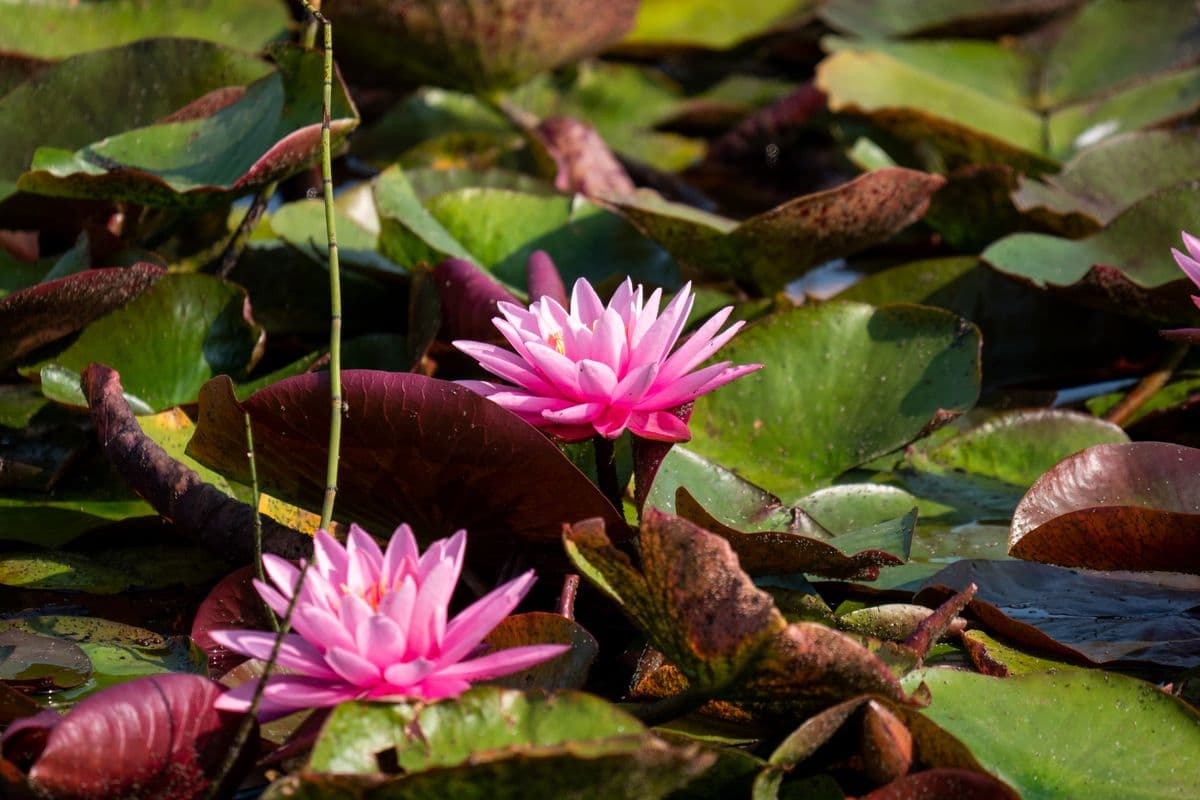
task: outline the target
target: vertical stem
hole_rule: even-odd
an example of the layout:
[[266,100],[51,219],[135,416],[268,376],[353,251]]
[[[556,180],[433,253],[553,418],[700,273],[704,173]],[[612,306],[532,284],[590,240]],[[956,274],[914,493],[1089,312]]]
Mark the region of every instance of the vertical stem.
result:
[[333,193],[330,122],[332,99],[333,73],[333,36],[331,23],[321,14],[318,5],[306,0],[304,5],[322,25],[324,58],[323,77],[323,114],[321,135],[322,153],[322,178],[328,243],[331,311],[330,324],[330,353],[329,370],[331,394],[329,444],[326,473],[326,485],[321,516],[321,528],[328,530],[331,523],[336,496],[342,419],[345,412],[342,395],[340,346],[341,342],[342,313],[340,275]]
[[[249,413],[244,413],[245,430],[252,496],[252,506],[254,510],[254,564],[256,576],[260,582],[267,583],[263,563],[262,530],[261,515],[259,511],[260,503],[260,491],[257,477],[255,453],[251,419]],[[264,600],[262,602],[273,629],[278,632],[280,628],[279,622],[274,612]]]
[[597,434],[593,439],[595,462],[599,487],[603,493],[613,504],[619,514],[623,514],[623,505],[621,488],[619,484],[615,460],[615,449],[613,441]]

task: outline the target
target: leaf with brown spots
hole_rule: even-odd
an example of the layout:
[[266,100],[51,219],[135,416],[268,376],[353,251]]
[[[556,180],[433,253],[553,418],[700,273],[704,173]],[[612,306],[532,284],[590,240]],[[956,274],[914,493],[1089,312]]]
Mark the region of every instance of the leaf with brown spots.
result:
[[644,514],[639,539],[642,567],[637,569],[626,554],[612,545],[600,520],[587,520],[564,530],[567,554],[581,573],[612,597],[664,655],[683,672],[693,690],[708,692],[728,687],[756,661],[767,642],[786,628],[786,621],[775,608],[769,594],[756,588],[738,565],[738,558],[726,541],[688,521],[650,509]]
[[1022,559],[1075,567],[1128,570],[1162,570],[1200,574],[1200,450],[1161,442],[1096,445],[1061,461],[1037,481],[1023,497],[1014,514],[1009,541],[1009,554]]
[[723,524],[700,505],[685,487],[678,487],[676,494],[675,506],[677,513],[727,540],[737,555],[742,568],[752,576],[776,574],[811,573],[834,578],[871,580],[878,576],[879,567],[903,564],[903,559],[883,550],[871,549],[850,554],[844,553],[835,546],[837,539],[809,516],[803,516],[812,523],[814,533],[824,531],[829,541],[786,531],[742,532]]
[[902,168],[886,168],[872,171],[834,189],[799,197],[741,223],[663,199],[650,193],[606,197],[607,201],[623,212],[643,233],[657,241],[680,261],[714,276],[726,276],[752,282],[765,292],[774,292],[818,264],[876,245],[921,218],[929,206],[930,197],[946,182],[939,176]]

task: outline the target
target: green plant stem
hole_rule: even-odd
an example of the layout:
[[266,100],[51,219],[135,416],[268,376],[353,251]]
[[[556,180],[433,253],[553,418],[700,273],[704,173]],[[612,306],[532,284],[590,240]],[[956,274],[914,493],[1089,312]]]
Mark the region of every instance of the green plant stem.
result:
[[623,509],[622,493],[617,474],[614,442],[598,434],[593,439],[594,451],[598,485],[602,492],[613,504],[618,513],[622,513]]
[[330,327],[329,373],[331,396],[329,442],[326,476],[326,485],[321,514],[321,529],[329,530],[336,498],[342,418],[345,412],[341,381],[341,342],[342,314],[340,275],[333,191],[330,120],[332,100],[333,72],[333,39],[332,26],[319,10],[319,4],[304,0],[305,7],[322,26],[324,55],[323,78],[323,112],[321,136],[322,152],[322,177],[328,245],[331,308]]
[[[255,453],[251,419],[249,413],[244,413],[247,452],[251,482],[252,502],[254,513],[254,564],[256,576],[260,582],[266,583],[266,578],[263,562],[262,529],[261,515],[259,511],[260,503],[260,491],[257,477]],[[278,632],[281,628],[278,620],[274,612],[263,599],[262,603],[273,629]]]
[[1138,410],[1166,385],[1189,351],[1190,345],[1186,343],[1174,343],[1164,356],[1157,369],[1147,375],[1114,407],[1105,416],[1106,420],[1123,427],[1127,424]]
[[318,14],[321,8],[321,0],[309,0],[305,5],[307,10],[313,15],[313,19],[307,22],[303,30],[301,37],[301,43],[306,48],[313,48],[315,45],[317,29],[319,25]]

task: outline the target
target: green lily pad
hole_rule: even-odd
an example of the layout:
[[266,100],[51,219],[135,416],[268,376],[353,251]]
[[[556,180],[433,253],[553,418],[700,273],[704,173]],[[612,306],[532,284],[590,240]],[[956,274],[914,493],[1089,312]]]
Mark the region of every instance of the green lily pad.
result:
[[651,46],[692,46],[726,50],[744,40],[781,28],[801,25],[809,19],[817,4],[814,0],[769,0],[736,7],[723,0],[643,0],[633,29],[623,41],[626,45]]
[[951,2],[935,2],[913,3],[906,0],[830,0],[821,7],[819,14],[822,20],[836,30],[864,38],[906,37],[936,30],[940,32],[964,28],[976,31],[982,28],[993,29],[1048,15],[1071,6],[1075,0],[955,0]]
[[[328,249],[324,201],[314,199],[297,201],[283,205],[269,218],[270,229],[283,241],[323,265],[328,262]],[[335,208],[335,221],[340,265],[345,269],[396,281],[407,276],[408,272],[378,253],[378,229],[372,231],[340,208]]]
[[[936,146],[950,166],[997,161],[1037,173],[1106,137],[1183,117],[1200,107],[1200,70],[1188,66],[1200,59],[1200,50],[1172,0],[1154,0],[1133,4],[1113,0],[1087,3],[1058,30],[1029,38],[1021,45],[960,40],[902,42],[891,40],[850,41],[830,38],[825,45],[834,53],[818,66],[817,86],[827,93],[831,110],[862,116],[910,145]],[[1156,47],[1141,46],[1144,41],[1155,41]]]
[[1053,225],[1064,234],[1080,228],[1093,231],[1108,224],[1131,205],[1156,191],[1184,181],[1200,179],[1200,142],[1191,134],[1173,131],[1147,131],[1115,136],[1081,152],[1065,164],[1059,173],[1035,178],[1020,176],[1012,199],[1017,208]]
[[[0,140],[7,142],[0,156],[0,200],[15,192],[17,179],[26,171],[39,146],[71,151],[125,131],[149,126],[207,94],[229,86],[243,86],[270,74],[270,65],[255,56],[197,40],[153,39],[113,49],[81,54],[48,69],[0,98]],[[88,114],[79,113],[81,108],[92,109]]]
[[721,352],[735,363],[763,363],[769,366],[697,401],[691,423],[691,449],[783,497],[798,497],[829,483],[844,471],[905,445],[926,430],[972,407],[978,395],[979,330],[948,312],[919,306],[874,307],[858,304],[835,303],[778,313],[751,325]]
[[879,243],[920,218],[928,206],[930,197],[945,181],[937,176],[902,168],[887,168],[870,172],[837,188],[799,197],[741,223],[682,204],[669,202],[643,190],[631,196],[610,197],[606,200],[626,214],[635,225],[657,241],[683,263],[712,275],[750,281],[767,293],[778,290],[816,265]]
[[[479,686],[456,699],[429,704],[345,703],[334,710],[322,731],[305,772],[277,781],[263,798],[390,797],[452,797],[473,800],[518,798],[538,794],[548,797],[663,797],[706,770],[716,759],[696,745],[672,746],[649,733],[635,718],[594,696],[565,691],[551,696]],[[397,769],[384,772],[375,754],[393,755]]]
[[[91,363],[102,363],[119,371],[126,390],[143,401],[151,409],[163,409],[197,400],[201,385],[217,374],[243,375],[257,359],[263,331],[250,318],[246,292],[235,284],[202,274],[173,274],[162,277],[154,286],[123,307],[87,327],[67,349],[45,361],[22,369],[25,374],[36,374],[51,364],[78,373]],[[81,391],[76,402],[86,406]]]
[[51,0],[47,2],[13,4],[5,9],[5,24],[0,33],[0,50],[45,59],[61,59],[83,52],[121,46],[139,39],[178,36],[211,41],[253,53],[286,32],[289,20],[285,6],[275,0],[205,0],[181,4],[166,0],[124,0],[78,3],[67,0]]
[[1196,311],[1185,290],[1190,283],[1172,259],[1169,248],[1177,242],[1180,230],[1186,230],[1200,215],[1200,194],[1195,183],[1183,183],[1155,192],[1130,206],[1101,231],[1081,240],[1071,240],[1045,234],[1019,233],[1008,236],[986,248],[981,257],[997,270],[1040,286],[1067,288],[1084,299],[1123,314],[1162,322],[1186,322],[1195,318]]
[[497,188],[460,188],[432,196],[424,205],[404,173],[394,168],[384,172],[376,181],[376,201],[381,220],[380,249],[388,258],[406,268],[421,262],[433,264],[447,257],[463,258],[487,268],[503,281],[516,287],[525,287],[527,258],[538,249],[549,252],[567,284],[582,276],[596,283],[617,273],[658,285],[676,286],[679,280],[671,256],[636,232],[624,219],[580,197],[537,194]]
[[[279,68],[242,89],[224,89],[220,97],[209,96],[149,126],[112,134],[78,150],[42,144],[33,155],[30,170],[17,179],[18,190],[62,197],[120,199],[156,206],[201,205],[222,200],[224,195],[246,193],[296,172],[319,158],[321,130],[320,86],[322,57],[318,52],[283,46],[272,51]],[[336,147],[358,123],[358,116],[344,86],[338,81],[333,96],[330,125],[333,142]]]
[[67,706],[102,689],[140,676],[173,672],[206,674],[207,658],[188,638],[183,636],[165,637],[145,629],[93,617],[41,615],[0,621],[0,632],[16,631],[63,639],[76,644],[87,655],[93,672],[86,682],[74,688],[54,694],[53,704],[60,707]]
[[1002,679],[947,669],[924,669],[906,676],[905,684],[913,688],[923,681],[932,693],[932,704],[920,714],[960,742],[964,754],[990,773],[1014,787],[1027,800],[1082,796],[1128,800],[1136,798],[1189,798],[1195,794],[1194,776],[1200,773],[1200,719],[1192,709],[1151,684],[1123,675],[1090,671],[1023,675]]
[[787,529],[793,522],[793,512],[778,498],[721,466],[697,454],[683,445],[676,445],[670,450],[661,463],[647,498],[646,507],[672,514],[676,513],[675,500],[678,489],[684,488],[721,522],[744,531]]
[[203,585],[224,573],[225,564],[212,558],[209,554],[193,546],[160,545],[109,549],[87,554],[62,551],[11,551],[0,553],[0,584],[18,588],[63,591],[75,591],[111,595],[134,590]]

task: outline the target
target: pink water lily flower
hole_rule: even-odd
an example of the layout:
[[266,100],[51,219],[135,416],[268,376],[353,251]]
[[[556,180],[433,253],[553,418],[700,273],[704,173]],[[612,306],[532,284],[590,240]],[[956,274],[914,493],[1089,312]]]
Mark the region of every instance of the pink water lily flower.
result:
[[[1182,230],[1181,235],[1189,255],[1185,255],[1176,249],[1172,248],[1172,253],[1177,263],[1197,287],[1200,287],[1200,239]],[[1193,302],[1200,308],[1200,296],[1192,295]]]
[[[481,654],[483,638],[517,606],[534,581],[532,570],[494,590],[449,620],[447,609],[462,569],[466,540],[465,530],[433,543],[422,556],[409,526],[399,526],[384,553],[366,532],[352,524],[345,548],[323,530],[315,534],[313,566],[308,570],[292,616],[292,632],[285,635],[277,663],[288,672],[269,677],[259,710],[259,718],[271,719],[299,709],[328,706],[352,699],[396,700],[406,698],[430,700],[459,695],[475,681],[513,673],[558,655],[568,649],[565,645],[531,645]],[[278,556],[263,555],[265,571],[275,586],[253,582],[265,602],[281,617],[285,614],[301,571]],[[253,658],[268,659],[276,634],[255,630],[212,631],[212,638],[231,650]],[[220,696],[217,708],[247,711],[258,681],[249,681]]]
[[459,382],[561,439],[574,442],[597,434],[615,440],[627,428],[641,438],[665,441],[686,441],[691,437],[686,423],[669,411],[763,366],[759,364],[735,366],[725,361],[692,371],[722,347],[744,325],[740,321],[719,332],[733,308],[720,309],[674,351],[695,301],[688,283],[659,314],[662,291],[657,289],[645,300],[642,288],[625,279],[606,307],[590,284],[582,278],[573,287],[569,312],[553,299],[545,296],[527,308],[503,301],[497,305],[503,317],[492,321],[514,350],[475,341],[455,341],[454,346],[476,359],[486,370],[515,385],[482,381]]

